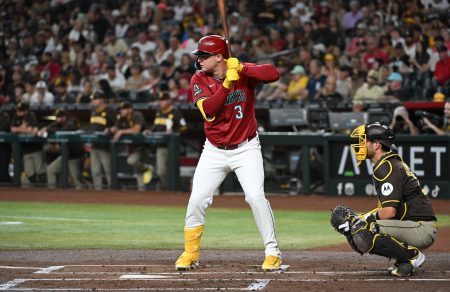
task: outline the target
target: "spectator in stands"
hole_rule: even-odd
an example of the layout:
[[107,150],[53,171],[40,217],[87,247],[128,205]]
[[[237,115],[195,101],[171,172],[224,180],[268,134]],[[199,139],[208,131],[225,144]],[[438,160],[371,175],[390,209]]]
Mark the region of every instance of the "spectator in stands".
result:
[[180,88],[178,94],[177,100],[184,103],[190,104],[193,100],[192,90],[190,88],[190,83],[191,75],[188,73],[183,73],[179,75],[180,84]]
[[[132,105],[128,102],[121,102],[119,108],[119,116],[114,127],[111,128],[111,133],[114,133],[113,141],[119,141],[123,135],[132,135],[141,133],[145,127],[145,120],[142,113],[133,109]],[[145,190],[145,185],[151,181],[152,166],[145,161],[148,155],[148,148],[144,145],[137,145],[133,144],[133,152],[128,156],[127,161],[129,165],[133,166],[137,175],[137,180],[138,190],[142,191]]]
[[117,38],[114,32],[109,30],[106,34],[105,40],[106,44],[107,44],[105,49],[108,54],[109,57],[111,58],[115,57],[118,53],[126,53],[128,50],[128,46],[126,42],[122,39],[121,38]]
[[321,68],[321,64],[322,65],[320,61],[316,59],[315,59],[311,61],[309,69],[310,73],[308,77],[307,90],[307,96],[309,100],[311,100],[317,98],[320,90],[324,84],[327,77],[327,76],[322,74]]
[[[161,91],[159,97],[159,109],[156,115],[151,128],[145,131],[144,134],[149,135],[155,132],[171,133],[176,132],[183,132],[187,129],[185,120],[180,111],[174,108],[172,101],[168,93],[169,92]],[[166,145],[159,145],[156,150],[156,157],[157,173],[159,178],[158,189],[162,190],[166,190],[168,186],[168,173],[167,175],[168,167],[168,150]]]
[[194,63],[190,55],[191,54],[185,53],[181,58],[181,64],[175,69],[177,74],[181,74],[186,73],[190,74],[190,76],[194,76],[193,75],[196,71],[193,64],[195,64]]
[[90,103],[91,99],[91,96],[93,92],[93,88],[92,83],[89,79],[87,79],[83,81],[82,85],[82,89],[81,91],[76,98],[76,101],[74,101],[78,104],[83,103],[81,104],[86,104]]
[[434,73],[434,78],[441,86],[446,84],[450,78],[450,57],[448,54],[448,50],[446,46],[442,45],[438,48],[439,56],[439,60],[436,64],[436,67]]
[[107,69],[107,73],[101,76],[100,79],[104,79],[107,80],[112,89],[113,90],[117,92],[123,90],[125,86],[126,82],[125,77],[117,70],[115,65],[113,64],[108,64]]
[[[0,141],[0,183],[7,183],[11,182],[11,178],[9,174],[9,168],[11,161],[11,144],[4,141]],[[0,108],[0,132],[10,132],[11,122],[9,114]]]
[[424,47],[424,44],[421,42],[417,42],[415,47],[416,51],[415,53],[415,57],[411,59],[411,63],[412,63],[414,67],[413,71],[417,74],[417,79],[422,81],[430,75],[430,66],[429,62],[430,58],[430,54],[428,52]]
[[418,129],[410,119],[409,114],[407,110],[404,106],[399,106],[394,109],[393,116],[391,123],[389,127],[391,129],[393,129],[396,134],[410,134],[415,135],[419,134],[419,130]]
[[366,24],[362,23],[358,23],[356,29],[356,35],[350,39],[346,47],[346,52],[350,57],[356,55],[360,53],[362,48],[362,45],[366,43],[366,36],[367,28]]
[[178,38],[174,36],[172,36],[169,40],[169,50],[174,57],[174,60],[173,65],[176,67],[180,65],[181,63],[182,56],[188,52],[182,47]]
[[384,64],[388,63],[388,54],[380,46],[378,37],[372,35],[367,38],[366,43],[367,41],[367,51],[363,54],[363,58],[365,67],[368,71],[369,70],[373,68],[374,64],[378,60],[382,60],[383,65]]
[[[24,165],[25,177],[32,183],[45,183],[45,169],[42,150],[43,146],[41,143],[22,143],[23,165]],[[12,133],[21,134],[27,134],[35,136],[38,135],[37,120],[33,112],[29,110],[29,105],[26,103],[19,103],[17,106],[16,112],[12,119],[10,129]],[[23,183],[27,183],[25,180]]]
[[126,53],[118,53],[116,56],[116,69],[127,79],[129,76],[130,78],[130,63],[128,58],[127,57]]
[[[111,184],[111,165],[109,149],[109,144],[97,142],[92,144],[92,147],[90,152],[91,172],[95,189],[98,190],[102,189],[103,184],[102,169],[110,188]],[[91,112],[90,125],[90,131],[102,135],[115,124],[115,112],[107,106],[105,93],[101,91],[95,91],[91,97],[91,102],[94,107],[93,111]]]
[[175,74],[176,74],[174,63],[170,62],[170,56],[167,60],[163,61],[160,65],[160,74],[161,82],[166,84],[170,81],[168,80],[175,78]]
[[326,80],[325,84],[321,89],[319,93],[318,99],[325,102],[328,106],[328,107],[332,109],[337,107],[337,106],[343,99],[342,95],[337,92],[336,89],[336,80],[333,76],[328,76]]
[[53,89],[55,96],[54,102],[55,104],[68,103],[72,103],[75,101],[75,97],[68,91],[68,87],[66,83],[67,82],[62,79],[61,79],[54,83]]
[[116,94],[112,89],[112,88],[107,80],[103,79],[98,80],[98,84],[97,88],[105,94],[106,98],[106,102],[109,104],[114,103],[116,99]]
[[141,55],[141,58],[144,59],[147,52],[154,52],[156,48],[156,43],[151,40],[150,41],[147,37],[147,34],[144,32],[140,32],[138,38],[139,39],[130,46],[133,47],[138,47]]
[[350,34],[354,31],[353,30],[357,24],[363,17],[363,16],[360,10],[360,6],[358,1],[354,0],[350,1],[350,11],[346,13],[345,14],[343,21],[343,27],[346,33],[346,34]]
[[366,81],[357,91],[354,97],[354,101],[363,102],[375,102],[380,100],[380,99],[384,94],[384,93],[383,89],[379,86],[377,84],[379,76],[378,72],[374,70],[370,70],[367,74]]
[[397,43],[394,48],[395,50],[394,57],[390,60],[389,61],[389,67],[390,65],[392,71],[404,73],[409,73],[411,70],[411,64],[409,56],[405,53],[404,47],[401,43]]
[[329,53],[324,56],[324,63],[325,65],[323,69],[324,69],[324,74],[328,76],[328,77],[332,76],[335,80],[337,77],[337,71],[338,71],[336,67],[336,60],[333,54]]
[[168,44],[163,39],[159,39],[156,43],[157,47],[155,53],[155,57],[158,64],[160,64],[164,61],[167,60],[168,56],[172,53],[170,49],[168,48]]
[[140,64],[135,63],[131,66],[130,71],[131,71],[131,75],[127,80],[125,85],[125,89],[132,91],[139,91],[146,84],[147,80],[143,75],[142,72],[142,68]]
[[444,105],[444,122],[442,128],[440,128],[429,120],[427,117],[424,117],[423,120],[425,126],[433,131],[438,135],[450,135],[450,100],[447,100]]
[[[68,168],[70,177],[76,189],[82,189],[82,184],[80,180],[81,172],[81,160],[84,155],[84,151],[82,143],[76,142],[68,142]],[[57,131],[75,131],[79,129],[78,121],[68,116],[67,112],[63,110],[56,110],[54,114],[55,121],[46,127],[42,128],[39,132],[39,135],[44,137],[53,134]],[[47,167],[47,185],[49,188],[53,188],[57,187],[57,177],[61,172],[61,168],[62,158],[60,154],[61,152],[61,146],[57,143],[50,143],[46,149],[46,151],[51,151],[52,153],[59,154],[57,158],[52,161]]]
[[296,65],[290,73],[291,73],[291,79],[288,85],[287,90],[286,99],[291,100],[302,100],[306,98],[308,93],[306,87],[308,83],[308,77],[302,65]]
[[47,84],[43,81],[38,81],[36,84],[36,90],[30,98],[30,105],[34,106],[41,105],[53,105],[55,97],[54,96],[51,92],[47,90]]
[[41,61],[37,68],[37,71],[48,80],[51,81],[57,77],[60,73],[61,69],[60,65],[55,61],[54,62],[53,57],[51,53],[43,53],[41,57]]
[[351,98],[352,86],[352,80],[351,75],[352,71],[351,67],[347,66],[340,66],[338,70],[338,72],[336,82],[336,92],[340,94],[342,96],[343,100],[347,101]]
[[174,101],[178,101],[179,92],[180,88],[180,84],[178,80],[174,78],[173,78],[169,80],[167,86],[168,84],[168,90],[170,98]]
[[409,97],[403,89],[402,86],[403,78],[401,74],[397,72],[392,72],[387,79],[388,82],[387,89],[384,95],[384,99],[388,100],[389,101],[408,101]]

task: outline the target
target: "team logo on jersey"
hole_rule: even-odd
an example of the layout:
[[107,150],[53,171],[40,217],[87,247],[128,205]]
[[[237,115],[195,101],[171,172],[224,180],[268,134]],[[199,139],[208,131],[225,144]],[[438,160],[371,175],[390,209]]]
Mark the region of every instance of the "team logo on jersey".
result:
[[246,97],[244,91],[242,90],[239,90],[229,93],[226,99],[225,104],[226,105],[232,104],[236,102],[241,102],[241,101],[245,102],[246,101]]
[[202,93],[204,91],[197,85],[199,84],[194,84],[193,87],[194,92],[194,96],[196,96]]
[[381,187],[381,191],[383,196],[388,196],[393,192],[394,188],[392,184],[387,182],[388,183],[384,183]]

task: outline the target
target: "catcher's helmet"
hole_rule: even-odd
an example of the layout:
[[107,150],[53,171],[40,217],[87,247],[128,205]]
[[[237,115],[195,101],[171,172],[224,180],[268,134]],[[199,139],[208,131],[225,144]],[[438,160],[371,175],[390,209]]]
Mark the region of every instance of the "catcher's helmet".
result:
[[204,37],[199,40],[197,48],[198,49],[191,53],[197,56],[222,54],[221,55],[226,59],[230,58],[228,51],[228,42],[224,37],[217,35],[210,35]]
[[367,151],[366,144],[367,140],[374,141],[378,142],[393,150],[397,151],[399,149],[393,144],[395,136],[394,133],[388,126],[383,123],[377,122],[373,123],[359,126],[353,130],[350,136],[352,138],[358,138],[359,140],[358,144],[351,144],[351,148],[357,159],[358,160],[357,165],[358,166],[366,159],[367,155]]

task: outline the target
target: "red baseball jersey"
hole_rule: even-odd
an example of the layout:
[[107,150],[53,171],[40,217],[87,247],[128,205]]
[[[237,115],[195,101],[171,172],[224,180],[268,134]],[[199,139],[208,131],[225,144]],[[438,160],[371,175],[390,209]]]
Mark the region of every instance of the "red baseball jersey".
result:
[[236,145],[255,135],[257,129],[257,125],[254,106],[255,102],[255,86],[261,82],[273,82],[279,79],[279,73],[275,66],[268,64],[257,65],[249,63],[245,63],[240,75],[240,79],[232,84],[229,90],[222,86],[223,80],[220,80],[209,74],[202,71],[197,73],[192,77],[190,86],[194,97],[194,103],[202,99],[212,99],[223,104],[214,115],[215,119],[211,122],[204,120],[204,126],[206,137],[213,145],[222,146]]

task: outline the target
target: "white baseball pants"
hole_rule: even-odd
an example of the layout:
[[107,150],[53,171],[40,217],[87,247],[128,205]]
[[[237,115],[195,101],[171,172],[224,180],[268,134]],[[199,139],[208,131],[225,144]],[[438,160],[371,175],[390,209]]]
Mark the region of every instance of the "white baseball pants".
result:
[[205,211],[211,204],[213,200],[213,196],[218,193],[218,188],[229,172],[234,171],[236,174],[245,194],[245,200],[251,207],[257,226],[262,237],[265,247],[265,256],[272,255],[282,257],[277,243],[274,217],[269,203],[264,194],[264,172],[261,148],[257,135],[253,140],[242,142],[237,149],[231,150],[223,150],[216,147],[206,140],[203,151],[195,171],[192,191],[187,209],[185,227],[192,228],[200,225],[204,225]]

